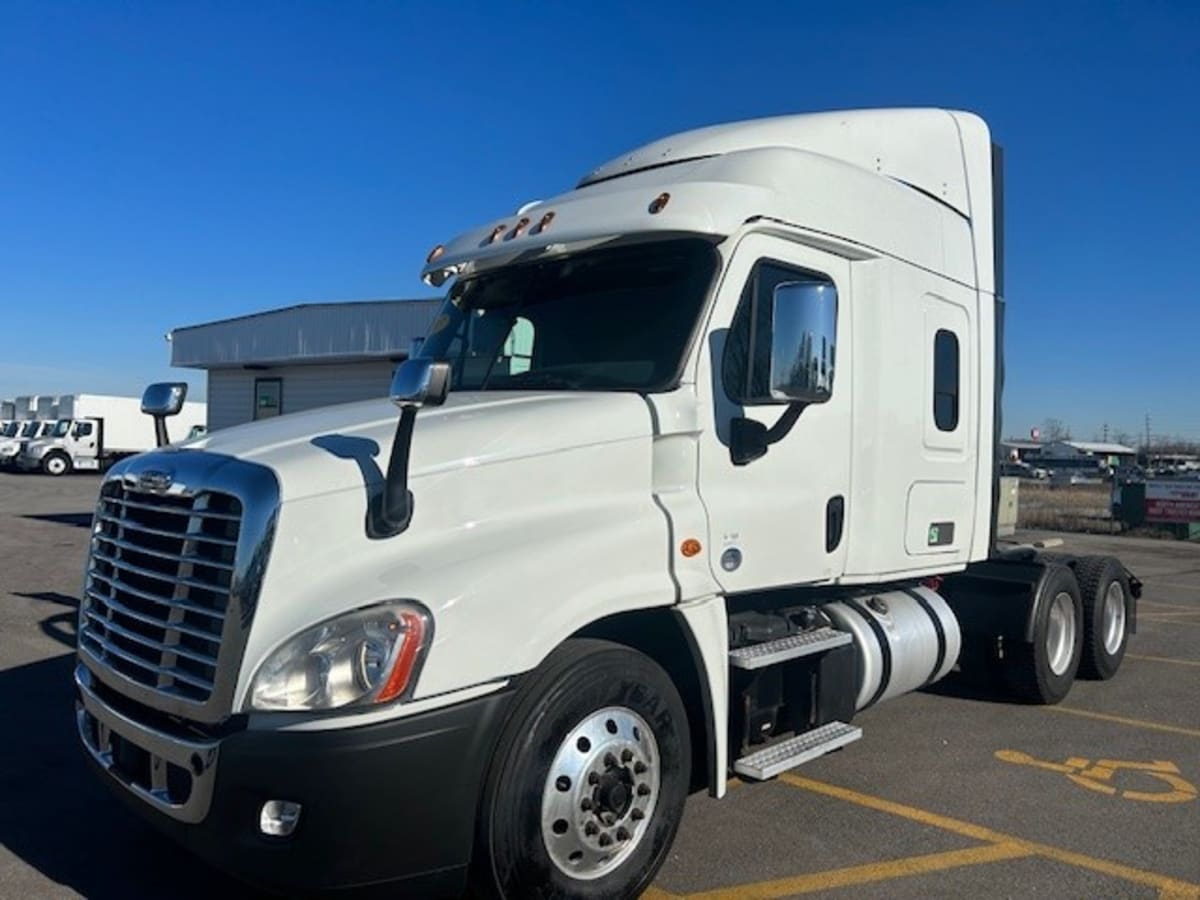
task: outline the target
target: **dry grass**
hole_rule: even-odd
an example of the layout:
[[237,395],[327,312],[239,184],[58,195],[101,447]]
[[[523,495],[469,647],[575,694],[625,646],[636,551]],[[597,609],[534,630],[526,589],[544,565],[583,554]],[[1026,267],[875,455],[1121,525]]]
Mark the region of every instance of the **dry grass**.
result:
[[1018,498],[1018,528],[1112,533],[1120,530],[1120,524],[1113,521],[1111,514],[1111,486],[1107,483],[1092,485],[1070,485],[1052,486],[1048,483],[1023,480],[1020,484]]

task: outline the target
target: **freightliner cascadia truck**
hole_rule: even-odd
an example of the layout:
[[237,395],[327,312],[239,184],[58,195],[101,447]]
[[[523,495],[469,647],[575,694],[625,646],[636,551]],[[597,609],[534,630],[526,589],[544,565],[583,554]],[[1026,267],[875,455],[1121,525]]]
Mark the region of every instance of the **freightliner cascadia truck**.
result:
[[[430,251],[422,277],[448,295],[417,356],[397,368],[389,397],[253,423],[122,461],[107,474],[98,500],[78,629],[77,733],[101,777],[136,810],[210,862],[248,881],[289,893],[392,883],[401,894],[632,898],[649,886],[673,841],[689,791],[724,796],[730,777],[763,780],[861,738],[856,713],[963,668],[991,674],[1028,702],[1057,703],[1077,676],[1114,676],[1134,625],[1138,583],[1115,558],[1050,557],[995,541],[1002,332],[1001,156],[983,120],[969,113],[916,108],[799,115],[704,128],[652,143],[594,169],[574,189],[487,222]],[[154,386],[144,408],[160,418],[177,411],[179,395]]]

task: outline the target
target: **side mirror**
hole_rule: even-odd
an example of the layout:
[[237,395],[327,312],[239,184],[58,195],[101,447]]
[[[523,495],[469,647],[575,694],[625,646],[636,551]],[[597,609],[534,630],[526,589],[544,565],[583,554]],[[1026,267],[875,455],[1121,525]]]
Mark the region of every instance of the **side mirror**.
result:
[[141,411],[154,417],[156,444],[160,448],[170,443],[166,425],[166,417],[177,415],[182,410],[189,386],[185,383],[156,383],[150,385],[144,392],[141,404]]
[[769,392],[772,399],[796,403],[822,403],[830,398],[834,381],[837,300],[835,287],[827,281],[784,282],[775,288],[773,298],[772,335],[769,377]]
[[397,368],[392,381],[390,392],[390,400],[402,409],[426,405],[437,406],[444,403],[449,389],[451,370],[450,364],[426,358],[418,358],[405,361]]

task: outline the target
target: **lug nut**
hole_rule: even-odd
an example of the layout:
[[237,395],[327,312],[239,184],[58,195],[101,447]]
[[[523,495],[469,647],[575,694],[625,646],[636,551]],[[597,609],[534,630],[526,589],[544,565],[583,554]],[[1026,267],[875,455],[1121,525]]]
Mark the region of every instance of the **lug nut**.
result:
[[629,763],[633,758],[633,752],[627,748],[622,751],[621,758],[623,763]]
[[634,770],[636,774],[642,774],[646,772],[647,768],[646,764],[642,761],[638,761],[634,766]]
[[623,827],[619,827],[616,833],[616,836],[619,841],[627,841],[631,836],[629,831]]
[[586,812],[592,810],[592,801],[588,798],[583,798],[581,801],[581,809]]
[[634,807],[630,813],[632,820],[636,821],[640,821],[645,818],[645,813],[642,809]]
[[588,777],[588,784],[593,785],[597,784],[599,780],[599,775],[595,772],[589,772]]
[[600,846],[605,847],[611,845],[613,841],[611,836],[607,832],[600,835],[599,842]]
[[594,836],[599,830],[598,826],[593,822],[588,821],[585,825],[585,834],[590,836]]
[[637,792],[638,796],[646,796],[651,793],[651,789],[649,785],[644,783],[638,785]]
[[605,754],[604,762],[607,767],[611,768],[617,766],[617,760],[615,756],[610,752]]

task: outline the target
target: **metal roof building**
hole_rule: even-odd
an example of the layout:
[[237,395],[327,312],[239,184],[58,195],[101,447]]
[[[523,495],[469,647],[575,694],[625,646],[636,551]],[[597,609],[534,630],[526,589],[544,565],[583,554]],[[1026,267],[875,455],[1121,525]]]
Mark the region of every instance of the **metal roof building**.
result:
[[216,429],[276,415],[386,395],[395,364],[407,358],[414,342],[424,337],[442,301],[434,300],[396,300],[306,304],[176,329],[169,334],[172,366],[205,370],[207,374],[209,428]]

